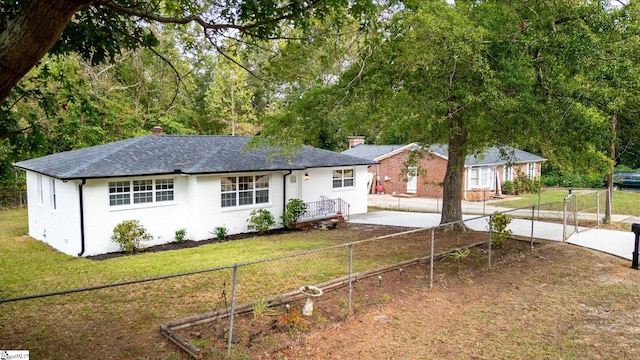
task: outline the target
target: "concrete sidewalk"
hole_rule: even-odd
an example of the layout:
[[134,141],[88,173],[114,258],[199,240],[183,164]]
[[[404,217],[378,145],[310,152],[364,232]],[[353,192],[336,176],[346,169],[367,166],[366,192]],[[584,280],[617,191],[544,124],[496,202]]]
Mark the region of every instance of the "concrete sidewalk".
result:
[[[579,228],[579,232],[568,237],[567,242],[573,244],[608,253],[619,257],[631,260],[634,247],[635,235],[631,232],[599,229]],[[428,228],[436,226],[440,223],[440,213],[430,213],[399,211],[378,211],[365,214],[351,215],[349,222],[395,226],[403,226],[413,228]],[[521,219],[513,219],[509,227],[514,235],[530,237],[533,229],[533,238],[557,241],[562,241],[563,235],[563,224]],[[467,220],[467,226],[476,231],[488,231],[488,217],[473,215],[464,215],[462,219]]]
[[[391,195],[382,195],[372,194],[368,196],[368,205],[382,209],[436,213],[440,213],[442,209],[442,199],[436,198],[414,197],[394,197]],[[495,205],[496,201],[462,201],[462,210],[464,214],[488,215],[497,211],[500,212],[509,211],[514,215],[525,217],[531,217],[531,209],[524,209],[516,210]],[[536,210],[536,214],[547,219],[562,219],[563,216],[562,211],[544,210]],[[612,217],[612,222],[633,223],[640,223],[640,218],[627,215],[614,214]],[[595,220],[597,215],[593,213],[578,213],[578,218],[586,220]]]

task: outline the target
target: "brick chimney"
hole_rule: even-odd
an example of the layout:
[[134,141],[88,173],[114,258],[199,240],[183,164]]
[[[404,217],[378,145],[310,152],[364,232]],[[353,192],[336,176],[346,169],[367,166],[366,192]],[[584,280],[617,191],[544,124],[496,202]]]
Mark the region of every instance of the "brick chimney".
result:
[[365,137],[363,136],[350,136],[348,137],[349,143],[349,148],[352,148],[358,145],[364,144],[365,142]]
[[163,130],[161,126],[156,126],[152,128],[152,135],[156,136],[165,134],[164,133]]

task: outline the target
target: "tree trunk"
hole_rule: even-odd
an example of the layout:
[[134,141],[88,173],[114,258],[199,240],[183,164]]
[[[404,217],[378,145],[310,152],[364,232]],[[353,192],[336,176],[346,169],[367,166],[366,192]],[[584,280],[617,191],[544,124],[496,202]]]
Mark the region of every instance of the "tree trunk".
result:
[[[446,172],[443,183],[443,205],[441,219],[441,224],[445,224],[454,222],[458,222],[462,220],[462,196],[464,167],[466,155],[466,144],[468,136],[464,122],[460,117],[455,115],[449,119],[448,159]],[[450,229],[467,229],[463,223],[458,223],[447,227]]]
[[89,0],[29,0],[27,4],[23,5],[24,9],[18,16],[8,22],[5,29],[0,35],[0,102],[4,101],[12,89],[42,58],[56,42],[75,12],[87,4]]

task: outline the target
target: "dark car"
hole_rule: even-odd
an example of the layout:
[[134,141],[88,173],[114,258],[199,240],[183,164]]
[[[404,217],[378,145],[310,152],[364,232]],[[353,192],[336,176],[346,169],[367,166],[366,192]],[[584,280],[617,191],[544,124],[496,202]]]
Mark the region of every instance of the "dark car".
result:
[[[640,188],[640,172],[613,172],[613,189],[632,188]],[[603,186],[606,187],[608,186],[608,176],[605,176],[603,180]]]

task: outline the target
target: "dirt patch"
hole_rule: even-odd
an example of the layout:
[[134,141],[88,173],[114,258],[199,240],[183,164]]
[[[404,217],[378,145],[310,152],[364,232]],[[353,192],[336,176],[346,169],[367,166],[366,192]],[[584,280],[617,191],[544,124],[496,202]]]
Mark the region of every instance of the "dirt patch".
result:
[[[314,312],[312,316],[302,316],[305,299],[282,303],[269,308],[258,302],[249,311],[234,318],[232,343],[234,356],[239,358],[268,359],[288,356],[310,334],[326,331],[354,318],[360,317],[391,302],[396,298],[427,289],[431,284],[429,259],[424,258],[411,264],[405,264],[366,276],[354,277],[350,296],[348,283],[325,292],[322,296],[314,299]],[[482,244],[444,256],[440,255],[436,259],[433,283],[446,287],[461,282],[466,283],[486,269],[489,260],[486,233],[469,231],[463,233],[437,231],[438,248],[450,250],[462,245],[482,243]],[[223,358],[226,354],[229,320],[224,318],[178,330],[179,334],[201,350],[205,358]],[[532,250],[531,243],[510,238],[503,246],[492,248],[492,265],[496,265],[520,256]],[[383,326],[391,321],[389,316],[382,314],[374,317],[374,322]],[[533,247],[540,247],[537,243]]]
[[615,257],[562,243],[548,243],[529,252],[523,252],[489,269],[439,282],[433,289],[416,287],[405,293],[393,293],[388,302],[326,329],[302,336],[290,346],[268,356],[284,359],[406,359],[529,358],[636,359],[640,332],[640,307],[636,300],[640,285],[640,272],[629,268],[629,262]]

